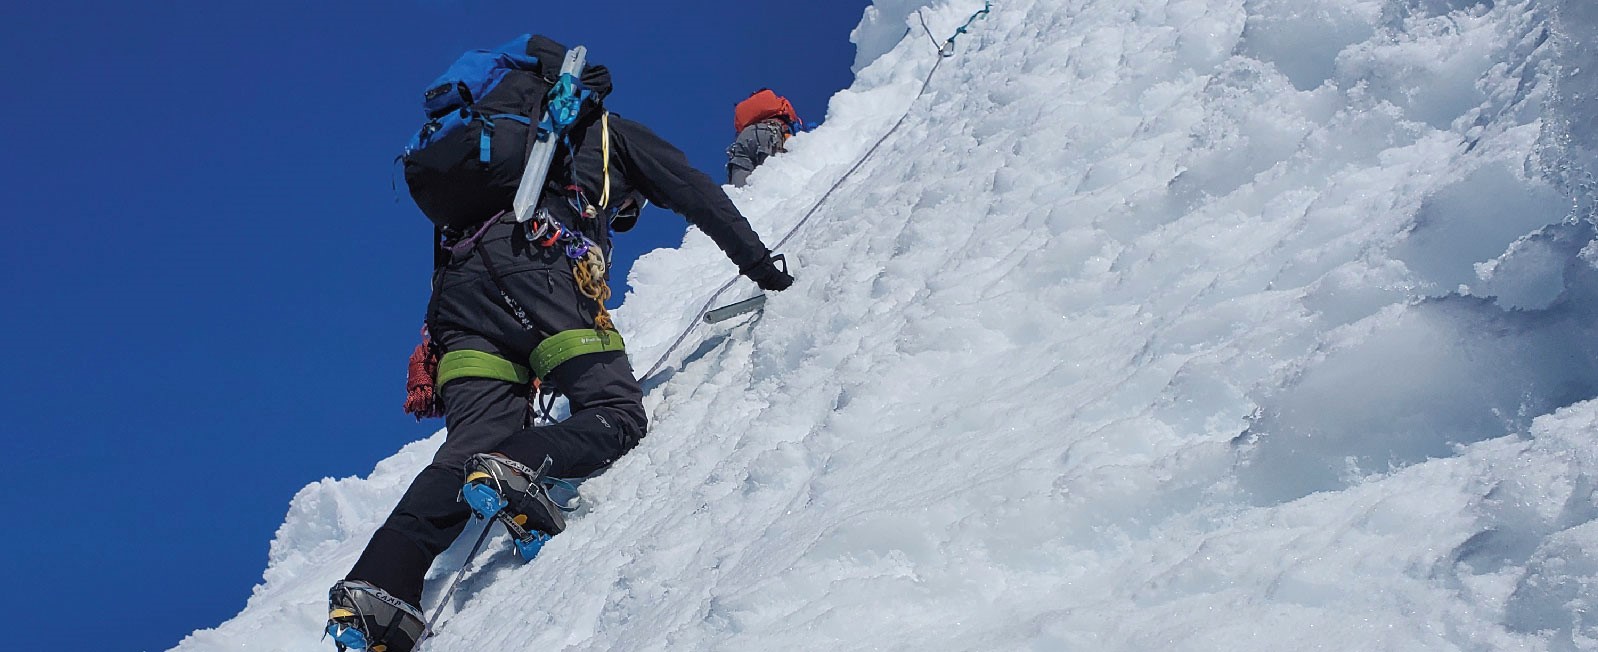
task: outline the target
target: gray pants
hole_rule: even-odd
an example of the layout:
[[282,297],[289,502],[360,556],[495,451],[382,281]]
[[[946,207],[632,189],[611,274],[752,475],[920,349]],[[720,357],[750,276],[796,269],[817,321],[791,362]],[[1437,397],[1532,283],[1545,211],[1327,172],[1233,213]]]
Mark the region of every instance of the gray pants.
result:
[[745,127],[727,151],[728,157],[728,183],[737,187],[743,187],[746,183],[749,175],[770,156],[783,151],[784,129],[780,121],[768,120]]

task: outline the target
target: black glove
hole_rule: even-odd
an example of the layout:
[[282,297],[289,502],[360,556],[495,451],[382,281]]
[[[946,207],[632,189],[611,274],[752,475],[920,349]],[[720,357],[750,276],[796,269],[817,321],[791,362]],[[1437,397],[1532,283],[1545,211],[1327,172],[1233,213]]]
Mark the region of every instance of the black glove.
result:
[[[774,255],[768,250],[766,256],[760,261],[741,271],[745,276],[756,282],[761,289],[769,291],[781,291],[790,287],[795,279],[786,271],[786,260],[781,254]],[[778,261],[782,262],[782,269],[777,266]]]

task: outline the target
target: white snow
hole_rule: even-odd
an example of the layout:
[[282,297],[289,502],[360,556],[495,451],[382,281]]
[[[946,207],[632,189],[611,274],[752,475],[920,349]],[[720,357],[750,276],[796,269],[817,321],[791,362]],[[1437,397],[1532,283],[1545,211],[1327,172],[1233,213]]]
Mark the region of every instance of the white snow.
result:
[[[914,99],[936,55],[914,11],[943,39],[982,5],[974,0],[880,0],[856,28],[857,83],[833,97],[827,120],[731,193],[769,242],[778,239],[904,113],[908,120],[786,246],[799,282],[771,299],[762,316],[698,329],[647,387],[651,434],[637,450],[582,488],[592,507],[531,564],[518,563],[499,539],[467,579],[428,650],[1598,650],[1598,367],[1594,215],[1598,56],[1585,44],[1598,27],[1598,3],[1572,0],[1005,0],[961,38],[921,99]],[[318,649],[327,587],[341,576],[443,434],[407,446],[364,479],[322,480],[301,490],[274,542],[263,581],[240,616],[182,641],[179,651]],[[636,264],[619,321],[641,373],[734,270],[704,236],[692,231],[680,249],[654,251]],[[435,564],[427,611],[466,550],[460,544]]]

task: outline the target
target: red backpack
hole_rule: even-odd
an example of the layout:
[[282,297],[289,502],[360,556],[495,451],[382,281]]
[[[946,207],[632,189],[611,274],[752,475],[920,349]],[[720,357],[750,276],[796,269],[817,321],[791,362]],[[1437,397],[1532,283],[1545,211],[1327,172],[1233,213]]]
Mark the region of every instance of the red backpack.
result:
[[735,133],[740,133],[749,125],[771,118],[780,118],[790,122],[801,122],[789,101],[768,89],[760,89],[748,98],[738,103],[735,108]]

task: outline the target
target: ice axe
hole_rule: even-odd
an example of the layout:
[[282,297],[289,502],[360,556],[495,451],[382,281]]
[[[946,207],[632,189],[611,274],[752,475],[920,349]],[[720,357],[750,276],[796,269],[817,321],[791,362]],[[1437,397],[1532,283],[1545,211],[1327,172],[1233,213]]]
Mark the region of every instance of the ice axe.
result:
[[[762,309],[766,302],[766,295],[762,293],[749,298],[708,311],[703,316],[704,322],[715,324],[735,317]],[[783,272],[788,273],[785,256],[781,253],[772,257],[772,263],[779,263]]]

